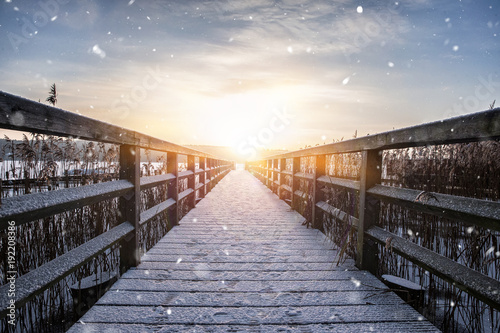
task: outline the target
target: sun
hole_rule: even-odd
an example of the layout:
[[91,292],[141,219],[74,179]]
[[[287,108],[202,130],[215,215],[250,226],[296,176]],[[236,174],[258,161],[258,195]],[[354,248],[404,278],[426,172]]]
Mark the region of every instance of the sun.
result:
[[[277,111],[286,108],[291,102],[291,95],[286,93],[283,89],[276,88],[270,91],[256,90],[248,92],[227,95],[223,98],[212,100],[207,107],[207,111],[210,116],[206,124],[206,134],[210,136],[211,140],[216,142],[220,145],[236,148],[244,141],[251,137],[258,137],[263,131],[268,132],[269,127],[277,129],[279,126],[274,124],[273,120]],[[265,140],[259,145],[270,144],[269,140]],[[278,128],[282,129],[282,125]]]

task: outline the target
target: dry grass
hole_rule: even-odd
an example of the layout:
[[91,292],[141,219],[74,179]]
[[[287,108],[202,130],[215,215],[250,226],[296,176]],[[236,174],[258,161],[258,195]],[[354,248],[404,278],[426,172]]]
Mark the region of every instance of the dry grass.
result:
[[[500,201],[500,143],[495,140],[475,143],[433,146],[385,151],[383,155],[382,184],[420,190],[496,201]],[[379,225],[393,233],[496,279],[500,279],[500,233],[457,221],[418,212],[393,204],[381,203]],[[500,328],[500,313],[488,306],[392,252],[389,248],[379,245],[379,274],[393,274],[421,284],[426,290],[426,295],[421,312],[441,329],[447,332],[497,332]],[[340,220],[338,216],[324,214],[323,225],[326,233],[338,246],[341,254],[356,257],[356,237],[351,228],[349,218]],[[327,157],[327,172],[330,176],[358,180],[361,161],[360,154],[334,154]],[[323,188],[323,201],[357,218],[359,199],[357,193],[346,189],[329,187]]]
[[[58,189],[114,180],[118,178],[119,166],[119,147],[115,145],[79,141],[35,134],[25,134],[22,141],[18,142],[8,139],[2,149],[3,157],[6,162],[6,168],[2,174],[3,190],[1,194],[3,197]],[[52,216],[17,227],[16,261],[19,277],[109,230],[120,223],[118,199],[117,198]],[[73,299],[70,292],[70,286],[79,282],[82,278],[107,271],[118,272],[120,259],[118,245],[97,257],[22,307],[18,308],[17,322],[19,331],[34,332],[62,332],[83,313],[74,313],[73,308]],[[164,213],[146,225],[139,233],[141,248],[145,251],[152,247],[171,227]],[[166,199],[166,185],[141,191],[141,211],[150,208]],[[6,231],[0,231],[0,283],[6,283]],[[142,166],[143,175],[166,173],[166,157],[162,156],[155,164],[149,161]],[[7,332],[12,329],[4,319],[0,323],[0,330]]]
[[[475,143],[435,146],[387,151],[384,155],[385,184],[395,186],[441,193],[496,201],[500,200],[500,143],[495,140]],[[490,230],[456,221],[410,210],[394,204],[381,204],[380,226],[394,233],[495,279],[500,279],[500,249],[498,245],[500,238],[500,232]],[[500,328],[500,314],[483,303],[464,293],[448,283],[380,247],[381,258],[380,265],[380,274],[387,273],[407,278],[422,285],[427,291],[423,310],[424,314],[443,330],[449,332],[473,331],[478,332],[488,331],[497,332]]]

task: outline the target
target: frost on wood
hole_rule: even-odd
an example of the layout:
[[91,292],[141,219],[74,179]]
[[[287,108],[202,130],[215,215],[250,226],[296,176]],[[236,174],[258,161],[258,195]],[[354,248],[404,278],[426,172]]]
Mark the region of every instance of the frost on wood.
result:
[[314,332],[335,331],[344,332],[371,331],[410,331],[415,329],[428,332],[438,331],[427,321],[422,321],[419,314],[394,294],[389,292],[387,287],[372,275],[355,268],[352,258],[339,266],[331,265],[337,251],[322,233],[302,226],[303,218],[272,194],[246,171],[233,171],[214,188],[211,193],[182,219],[179,226],[175,227],[143,257],[138,267],[125,273],[112,288],[82,319],[85,324],[76,323],[69,332],[96,331],[112,328],[124,331],[182,331],[187,329],[214,332],[257,329],[268,332],[283,330],[292,332],[304,330]]

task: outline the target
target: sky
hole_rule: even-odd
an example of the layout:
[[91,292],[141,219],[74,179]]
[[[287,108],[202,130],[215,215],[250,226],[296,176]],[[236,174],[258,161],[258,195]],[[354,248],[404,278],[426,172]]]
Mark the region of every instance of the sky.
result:
[[294,150],[309,145],[328,143],[338,140],[367,135],[488,109],[495,99],[500,106],[500,0],[461,0],[363,1],[340,0],[162,1],[128,0],[118,1],[44,0],[38,1],[0,0],[0,90],[45,103],[51,83],[56,83],[58,94],[57,107],[180,144],[232,146],[239,154],[250,156],[254,148]]

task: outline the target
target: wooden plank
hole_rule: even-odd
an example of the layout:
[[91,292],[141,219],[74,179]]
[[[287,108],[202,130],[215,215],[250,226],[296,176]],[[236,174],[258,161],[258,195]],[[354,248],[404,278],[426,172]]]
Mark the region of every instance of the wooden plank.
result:
[[354,190],[359,191],[360,187],[360,183],[361,182],[348,179],[340,178],[327,175],[326,175],[319,177],[317,180],[318,182],[323,184],[324,185],[336,186]]
[[194,190],[190,188],[187,189],[182,192],[178,194],[178,202],[179,202],[188,196],[194,193]]
[[141,226],[150,221],[160,214],[174,206],[177,203],[171,198],[145,211],[140,214],[140,224]]
[[306,173],[302,172],[298,172],[294,174],[294,177],[306,180],[313,180],[314,178],[314,174]]
[[464,222],[471,223],[489,229],[500,231],[500,202],[491,201],[436,193],[430,193],[433,197],[425,200],[417,201],[416,199],[422,191],[381,185],[377,185],[369,189],[367,193],[377,198],[419,211],[451,219],[456,219]]
[[233,325],[253,323],[257,325],[272,325],[299,324],[303,325],[320,323],[327,324],[395,322],[405,323],[411,321],[417,322],[421,316],[408,305],[401,304],[396,312],[393,305],[360,306],[356,305],[335,307],[329,306],[306,306],[298,308],[290,307],[226,307],[222,308],[212,307],[193,307],[133,306],[129,307],[106,305],[97,306],[82,317],[81,321],[85,323],[94,322],[100,323],[109,322],[136,324],[196,324],[200,325],[229,324]]
[[175,152],[180,154],[191,155],[206,157],[214,157],[212,155],[191,149],[130,130],[93,119],[71,112],[39,103],[0,91],[0,128],[39,133],[44,134],[78,138],[79,139],[111,143],[120,144],[136,145],[142,148],[155,150]]
[[[90,260],[118,242],[125,237],[133,233],[134,228],[130,223],[125,222],[104,233],[61,256],[16,279],[16,291],[15,295],[16,305],[18,309],[31,299],[40,294],[46,289],[60,281],[71,273]],[[0,297],[0,318],[6,317],[9,300],[7,297]],[[7,284],[0,287],[0,294],[7,296],[9,285]]]
[[[282,257],[301,256],[306,257],[321,256],[329,254],[336,255],[338,252],[332,249],[282,249],[270,248],[268,247],[260,249],[251,247],[234,249],[230,247],[222,249],[220,248],[214,248],[200,247],[196,249],[196,254],[200,256],[253,256],[251,255],[260,256],[268,256],[279,255]],[[171,244],[164,242],[155,246],[148,251],[147,255],[163,255],[167,254],[171,255],[175,255],[179,258],[183,258],[182,255],[193,255],[193,248],[188,246],[180,246],[177,244]],[[303,241],[311,241],[308,239],[300,239]]]
[[184,170],[186,171],[179,172],[178,175],[178,179],[180,179],[185,178],[194,174],[194,172],[190,170]]
[[358,152],[364,150],[379,150],[414,147],[441,144],[448,144],[486,140],[491,140],[500,138],[500,108],[495,108],[497,109],[484,111],[448,119],[386,132],[381,133],[335,143],[299,150],[289,153],[273,155],[266,158],[295,158],[307,156],[340,153]]
[[151,324],[88,323],[80,322],[74,325],[69,332],[74,333],[90,333],[111,332],[118,331],[124,333],[151,333],[171,331],[174,332],[190,332],[188,331],[217,333],[230,332],[259,332],[274,333],[291,332],[295,333],[304,332],[327,332],[348,333],[371,332],[441,332],[428,322],[422,321],[408,321],[406,322],[380,322],[360,323],[316,324],[301,325],[299,324],[265,325],[258,324],[250,325],[219,324],[205,325],[185,325]]
[[175,175],[168,173],[170,174],[166,174],[151,176],[141,177],[140,180],[140,184],[141,190],[149,189],[150,188],[161,185],[165,184],[167,182],[175,179]]
[[[375,293],[371,290],[362,290],[338,292],[295,292],[275,293],[271,292],[259,293],[245,293],[241,292],[208,294],[203,295],[208,297],[199,297],[198,295],[188,292],[155,292],[133,291],[109,293],[99,300],[98,305],[115,305],[128,306],[132,305],[145,306],[154,306],[162,303],[166,306],[202,306],[225,307],[237,305],[248,307],[255,307],[256,304],[267,307],[276,306],[334,306],[357,305],[376,304],[397,305],[404,304],[403,300],[392,293],[387,293],[387,286],[379,292]],[[204,274],[201,271],[199,275]]]
[[395,252],[408,259],[441,278],[449,282],[487,304],[500,311],[500,281],[496,280],[427,249],[384,230],[378,227],[372,227],[364,233],[379,243],[385,245],[388,238],[392,237],[391,246]]
[[116,290],[141,291],[145,292],[150,291],[189,292],[210,292],[214,293],[225,292],[271,292],[275,293],[282,292],[293,292],[299,290],[305,292],[327,292],[352,291],[363,290],[377,292],[381,289],[366,285],[359,285],[349,280],[323,281],[319,284],[317,280],[295,281],[231,281],[198,281],[174,280],[169,279],[157,280],[150,280],[142,279],[120,279],[111,287],[110,292],[116,292]]
[[126,180],[108,182],[46,192],[36,193],[2,199],[2,204],[0,208],[0,230],[4,230],[8,226],[8,222],[13,220],[19,225],[69,210],[79,208],[126,194],[134,188],[133,184]]
[[336,255],[332,253],[320,256],[306,257],[301,255],[297,256],[282,256],[278,254],[257,256],[235,256],[222,254],[220,255],[204,255],[194,254],[190,255],[148,254],[143,255],[141,259],[144,262],[151,261],[172,262],[176,262],[180,259],[185,262],[190,263],[196,262],[215,263],[233,262],[235,263],[242,262],[240,263],[251,262],[253,263],[266,262],[272,263],[277,262],[293,262],[297,263],[304,262],[312,262],[330,264],[334,262]]
[[[200,270],[201,267],[213,271],[260,271],[264,270],[271,271],[318,271],[322,270],[327,271],[334,270],[338,271],[351,270],[357,270],[352,259],[348,259],[341,266],[329,265],[325,265],[325,263],[242,263],[203,263],[171,262],[145,262],[140,265],[141,269],[146,269],[151,270],[156,269],[179,270],[184,270],[193,271]],[[220,249],[220,244],[216,247]]]
[[[191,246],[194,250],[198,247],[208,248],[215,247],[221,249],[228,247],[228,241],[230,237],[226,238],[217,239],[199,240],[201,241],[184,240],[168,241],[172,244],[184,244],[187,246]],[[260,248],[268,246],[272,246],[273,242],[272,240],[254,240],[238,239],[238,245],[233,245],[232,248],[245,248],[249,247]],[[326,247],[322,244],[301,244],[300,245],[298,241],[297,244],[281,244],[283,250],[294,249],[321,249]],[[277,239],[280,240],[288,240],[288,237],[283,239]],[[276,238],[274,241],[276,242]]]
[[359,224],[359,219],[351,215],[350,215],[343,211],[335,207],[330,205],[327,203],[323,201],[316,203],[316,207],[317,207],[326,213],[340,221],[341,221],[345,222],[348,218],[351,225],[352,227],[357,228]]

